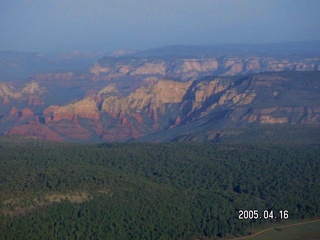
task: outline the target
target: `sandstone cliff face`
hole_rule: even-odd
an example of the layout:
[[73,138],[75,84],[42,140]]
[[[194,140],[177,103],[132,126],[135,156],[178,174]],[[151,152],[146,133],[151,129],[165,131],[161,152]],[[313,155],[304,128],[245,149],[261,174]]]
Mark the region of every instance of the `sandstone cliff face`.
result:
[[222,105],[230,103],[232,104],[241,105],[245,105],[249,104],[253,101],[256,96],[254,90],[247,90],[243,92],[239,93],[236,89],[232,89],[228,91],[223,95],[221,97],[219,100],[219,105]]
[[31,106],[43,105],[44,104],[43,97],[47,92],[46,88],[42,87],[37,83],[33,81],[24,86],[21,91],[22,94],[25,95],[28,100],[28,105]]
[[[315,81],[313,85],[303,86],[302,80],[295,80],[284,74],[261,74],[248,77],[240,78],[236,81],[231,78],[218,78],[210,80],[204,80],[195,82],[190,88],[187,95],[182,103],[179,114],[176,119],[174,126],[177,127],[197,121],[207,123],[208,119],[212,121],[216,121],[220,127],[233,127],[252,124],[256,125],[269,124],[320,124],[319,107],[311,102],[308,102],[303,99],[320,98],[319,93],[317,90],[319,83]],[[286,105],[296,105],[289,107]]]
[[46,88],[42,87],[37,83],[33,81],[29,83],[28,83],[21,88],[22,89],[17,89],[15,88],[11,85],[7,83],[0,82],[0,98],[3,98],[3,105],[5,105],[9,104],[12,100],[27,101],[27,105],[32,106],[42,105],[44,104],[43,99],[43,97],[47,92]]
[[193,71],[198,72],[212,72],[218,69],[218,65],[219,65],[218,61],[215,59],[200,59],[202,60],[196,59],[185,59],[181,60],[177,60],[175,61],[175,65],[174,72],[177,73],[185,73]]
[[131,71],[131,75],[156,75],[165,76],[166,72],[166,66],[165,62],[160,62],[162,63],[147,63],[139,67],[132,72]]
[[162,80],[147,87],[143,87],[137,90],[126,97],[113,96],[109,96],[104,99],[102,103],[101,110],[105,112],[114,119],[113,123],[113,128],[109,128],[107,124],[101,136],[101,138],[107,141],[114,139],[118,140],[139,137],[147,133],[153,132],[168,126],[168,121],[171,115],[170,112],[173,105],[181,102],[185,94],[192,82],[185,82],[185,83],[167,80]]
[[236,58],[227,58],[223,64],[224,69],[226,69],[226,73],[225,71],[224,75],[230,76],[238,74],[244,71],[245,71],[244,66],[244,61],[242,59]]
[[124,112],[135,110],[133,111],[139,112],[147,107],[156,108],[161,108],[163,104],[177,103],[181,102],[184,95],[192,82],[185,82],[185,83],[167,80],[163,80],[156,83],[150,86],[141,88],[132,93],[127,97],[123,98],[115,97],[109,97],[104,100],[102,105],[102,109],[108,112],[119,112],[126,113]]
[[[287,103],[286,99],[294,93],[288,93],[289,89],[296,89],[302,84],[283,74],[261,74],[256,76],[236,78],[226,77],[209,78],[198,81],[180,82],[169,80],[163,80],[153,83],[146,87],[141,87],[127,96],[121,96],[114,85],[109,85],[99,92],[99,101],[91,97],[65,106],[52,106],[46,109],[44,113],[46,117],[46,125],[53,129],[61,136],[86,140],[92,136],[92,129],[103,141],[122,140],[140,137],[169,127],[173,128],[186,125],[198,121],[205,125],[208,120],[219,123],[220,128],[237,126],[239,124],[249,125],[274,124],[320,124],[320,109],[316,107],[306,106],[287,107],[282,105]],[[81,126],[79,117],[93,121],[88,123],[90,130]],[[107,113],[107,118],[99,118]],[[277,107],[264,107],[268,105]]]
[[[320,69],[320,58],[302,58],[298,60],[287,58],[278,58],[253,56],[229,57],[225,56],[193,58],[189,57],[181,58],[166,57],[142,58],[132,56],[128,56],[123,58],[115,58],[109,57],[101,59],[93,64],[88,70],[80,73],[73,72],[69,72],[41,74],[36,74],[30,78],[51,90],[62,86],[72,89],[79,89],[79,93],[74,95],[81,95],[88,96],[92,94],[98,94],[102,85],[114,83],[120,94],[128,94],[141,87],[145,87],[162,79],[176,79],[180,81],[190,81],[197,80],[203,77],[216,75],[223,76],[231,76],[263,72],[268,71],[303,71]],[[40,105],[44,103],[33,97],[29,100],[29,105]],[[11,97],[7,96],[3,99],[3,103],[9,102]],[[69,103],[70,99],[64,103]],[[60,102],[53,104],[63,104]]]
[[[157,50],[146,54],[119,52],[112,56],[127,55],[123,57],[106,57],[87,65],[92,67],[79,71],[49,72],[56,68],[40,69],[47,74],[33,74],[37,71],[31,71],[29,81],[24,86],[22,82],[6,83],[0,82],[0,102],[3,106],[0,110],[0,131],[9,133],[34,134],[44,137],[44,134],[53,134],[53,139],[80,139],[88,141],[92,139],[113,140],[126,140],[170,128],[174,128],[194,123],[211,128],[218,127],[222,128],[266,124],[319,124],[319,93],[320,85],[312,79],[319,79],[319,73],[312,76],[306,72],[299,75],[299,72],[320,70],[320,59],[317,53],[311,54],[308,46],[307,54],[303,53],[292,54],[291,50],[282,54],[248,50],[226,49],[195,48],[168,48],[165,52]],[[21,69],[22,61],[2,61],[2,70],[8,67]],[[281,73],[293,71],[295,74]],[[275,72],[266,74],[260,72]],[[75,51],[74,56],[80,55]],[[216,134],[220,131],[215,129]]]
[[[34,105],[27,106],[32,96],[43,96],[48,92],[36,82],[32,82],[20,88],[19,91],[9,84],[0,84],[0,96],[6,102],[22,98],[26,106],[13,108],[9,105],[7,106],[9,114],[0,119],[0,124],[15,123],[14,127],[5,129],[6,134],[20,134],[38,136],[44,139],[54,139],[58,140],[69,139],[80,139],[84,141],[96,140],[107,141],[121,141],[139,137],[167,129],[183,127],[193,124],[204,127],[206,131],[218,134],[221,129],[242,126],[274,124],[320,124],[320,109],[316,103],[320,98],[319,92],[320,86],[318,72],[308,73],[270,73],[236,77],[208,77],[195,81],[188,81],[158,80],[160,73],[153,69],[159,65],[148,65],[144,63],[139,65],[140,70],[134,74],[128,73],[130,77],[153,71],[155,75],[147,77],[145,82],[146,86],[140,87],[128,94],[124,94],[115,83],[101,84],[99,91],[94,91],[81,100],[61,106],[55,105],[47,107],[41,114],[33,109]],[[191,63],[186,62],[180,62],[180,71],[192,72],[197,70],[215,69],[214,61],[210,59],[210,63],[203,61],[201,66],[196,61]],[[253,69],[258,68],[260,59],[250,60],[250,64],[241,65],[237,59],[229,59],[228,66],[229,71],[238,71],[236,66],[241,66]],[[157,64],[168,67],[157,61]],[[215,135],[209,136],[214,139]]]
[[208,75],[213,75],[217,74],[225,76],[231,76],[250,73],[255,73],[269,71],[304,71],[319,70],[320,58],[306,58],[299,61],[288,59],[279,59],[268,57],[239,57],[211,58],[196,58],[168,59],[164,58],[152,59],[145,58],[141,59],[132,57],[133,58],[119,59],[110,58],[106,63],[104,61],[96,62],[90,69],[94,80],[110,80],[123,77],[127,75],[136,76],[157,76],[160,78],[168,77],[169,78],[178,78],[183,81],[193,80]]
[[194,97],[192,107],[192,111],[194,110],[203,104],[207,99],[208,98],[214,94],[220,93],[221,92],[225,90],[230,86],[231,82],[229,81],[225,81],[220,78],[215,79],[207,81],[202,81],[196,85],[191,89],[191,92],[194,92]]
[[262,68],[260,59],[258,58],[253,58],[249,60],[248,60],[246,64],[246,71],[249,72],[257,72],[261,71]]
[[50,122],[51,121],[58,122],[63,119],[72,121],[75,117],[87,118],[88,119],[98,120],[99,119],[99,115],[97,105],[95,101],[89,97],[80,101],[64,106],[51,106],[44,110],[44,114],[47,115],[51,115],[46,118],[46,121]]
[[46,93],[47,91],[44,87],[40,87],[40,86],[37,82],[33,81],[29,83],[28,83],[23,87],[21,91],[22,93],[31,94],[37,94],[42,95]]
[[94,74],[95,75],[99,74],[100,73],[106,73],[110,72],[110,68],[106,67],[102,67],[99,63],[96,63],[90,68],[90,72]]
[[140,88],[126,97],[111,96],[104,99],[102,105],[101,109],[106,112],[112,117],[120,120],[124,124],[131,124],[131,123],[126,116],[130,116],[137,123],[142,124],[144,118],[152,120],[154,127],[157,128],[160,123],[159,120],[159,114],[165,117],[167,105],[173,104],[177,104],[181,102],[185,94],[192,82],[179,82],[167,80],[163,80],[158,82],[147,87]]
[[6,102],[9,101],[9,98],[13,99],[17,99],[22,98],[22,93],[18,92],[14,89],[14,87],[9,84],[2,82],[0,82],[0,97],[7,100],[6,101]]
[[[103,128],[99,122],[100,116],[97,104],[90,96],[84,99],[64,106],[51,106],[45,109],[43,114],[44,120],[45,118],[44,124],[60,136],[67,139],[72,139],[88,141],[93,137],[94,137],[93,132],[96,132],[96,134],[101,134],[101,128]],[[80,122],[80,118],[87,121],[87,127],[82,126]]]
[[230,110],[234,108],[242,107],[244,105],[248,105],[254,101],[256,94],[254,89],[248,89],[249,84],[250,86],[250,81],[246,80],[239,83],[235,82],[230,78],[215,78],[211,80],[204,80],[196,82],[190,89],[188,96],[184,100],[182,104],[180,113],[175,122],[175,126],[176,126],[197,120],[215,113],[224,109]]
[[119,92],[115,85],[116,84],[111,84],[109,85],[108,85],[104,88],[99,91],[98,94],[99,95],[108,94],[117,93]]
[[20,110],[14,107],[13,106],[9,114],[9,118],[16,121],[17,120],[24,120],[34,116],[34,114],[31,109],[27,108],[22,108],[24,109]]

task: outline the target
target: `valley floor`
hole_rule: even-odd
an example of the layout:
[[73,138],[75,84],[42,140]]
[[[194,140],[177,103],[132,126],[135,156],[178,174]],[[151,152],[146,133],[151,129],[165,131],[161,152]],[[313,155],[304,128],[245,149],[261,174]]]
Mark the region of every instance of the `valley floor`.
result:
[[289,225],[280,225],[265,229],[247,236],[236,238],[227,238],[233,240],[242,240],[246,239],[255,240],[267,240],[271,239],[275,240],[279,239],[280,240],[300,240],[304,239],[315,240],[320,238],[320,219],[318,218],[314,220],[305,220],[301,222],[288,224]]

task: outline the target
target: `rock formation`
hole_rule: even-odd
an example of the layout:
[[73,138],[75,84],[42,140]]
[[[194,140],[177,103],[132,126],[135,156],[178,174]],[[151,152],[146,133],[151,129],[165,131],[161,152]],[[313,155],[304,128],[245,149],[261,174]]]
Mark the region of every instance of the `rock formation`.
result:
[[299,56],[288,54],[279,55],[267,54],[223,54],[216,49],[219,53],[204,53],[200,55],[193,52],[175,55],[170,52],[145,55],[134,53],[124,56],[102,58],[80,71],[44,72],[32,75],[27,82],[0,82],[0,101],[2,105],[0,112],[0,132],[8,134],[25,134],[53,140],[113,141],[123,141],[171,129],[177,135],[183,126],[202,126],[207,130],[220,134],[222,129],[228,128],[276,124],[319,124],[319,83],[320,58],[309,54]]

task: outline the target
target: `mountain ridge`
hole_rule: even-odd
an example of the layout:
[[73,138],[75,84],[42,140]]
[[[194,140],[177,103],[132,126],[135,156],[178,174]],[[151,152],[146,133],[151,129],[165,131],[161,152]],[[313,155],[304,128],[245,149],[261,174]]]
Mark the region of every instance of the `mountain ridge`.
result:
[[[67,71],[39,72],[30,76],[24,81],[0,81],[0,100],[3,104],[0,110],[0,134],[15,134],[37,136],[43,139],[66,141],[125,141],[163,132],[167,132],[171,136],[169,140],[182,138],[188,126],[203,132],[214,132],[213,137],[221,131],[232,128],[280,124],[284,125],[319,124],[319,87],[320,53],[319,42],[311,43],[295,43],[263,45],[176,46],[167,47],[137,52],[120,52],[116,55],[103,57],[84,68],[75,71],[66,67]],[[22,63],[26,55],[22,54]],[[3,65],[0,60],[0,72]],[[31,58],[39,56],[31,54]]]
[[[320,100],[319,87],[320,71],[317,72],[287,72],[254,74],[240,77],[235,76],[229,77],[208,77],[194,81],[181,82],[165,79],[138,89],[126,96],[113,91],[90,96],[70,104],[59,106],[49,106],[41,113],[37,115],[30,110],[22,109],[18,119],[17,125],[21,124],[25,130],[24,134],[28,135],[27,126],[36,124],[56,132],[62,139],[77,139],[77,131],[81,132],[81,140],[99,139],[103,141],[124,141],[163,131],[169,131],[180,126],[191,126],[196,123],[218,130],[239,127],[281,124],[287,125],[298,124],[320,124],[320,108],[316,102]],[[22,134],[18,125],[8,130],[4,134]],[[214,123],[214,128],[210,127]],[[12,117],[17,115],[11,114]]]

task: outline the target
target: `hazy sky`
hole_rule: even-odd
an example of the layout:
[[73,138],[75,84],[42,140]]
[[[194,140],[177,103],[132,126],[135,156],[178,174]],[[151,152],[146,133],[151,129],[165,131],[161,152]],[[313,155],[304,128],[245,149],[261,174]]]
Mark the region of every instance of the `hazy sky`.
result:
[[48,52],[66,52],[74,50],[87,51],[108,51],[119,48],[140,49],[177,44],[195,44],[281,42],[286,41],[320,40],[320,0],[315,0],[0,0],[0,50],[14,50]]

